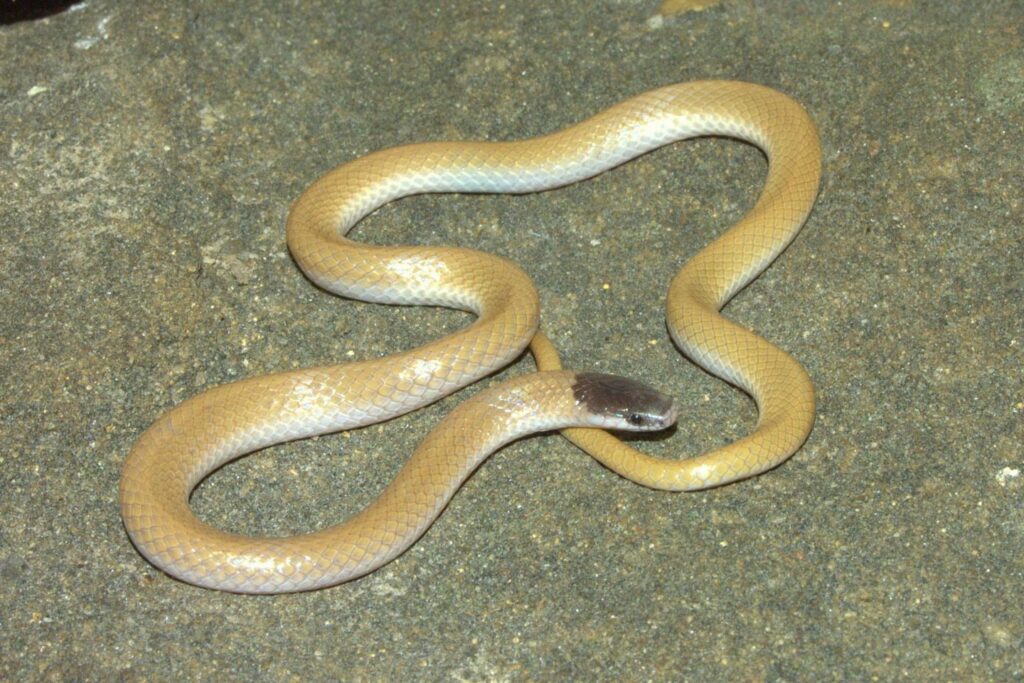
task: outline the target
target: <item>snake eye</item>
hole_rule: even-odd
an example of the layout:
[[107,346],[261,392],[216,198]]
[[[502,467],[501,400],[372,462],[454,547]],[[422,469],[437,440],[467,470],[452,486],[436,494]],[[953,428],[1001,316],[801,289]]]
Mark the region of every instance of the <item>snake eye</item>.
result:
[[639,413],[631,413],[627,416],[627,420],[631,425],[638,426],[643,426],[646,421],[644,418],[644,416]]

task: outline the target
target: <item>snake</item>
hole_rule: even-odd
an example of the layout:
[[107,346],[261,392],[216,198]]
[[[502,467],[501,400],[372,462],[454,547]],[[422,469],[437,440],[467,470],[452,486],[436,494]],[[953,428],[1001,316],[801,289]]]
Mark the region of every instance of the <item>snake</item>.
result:
[[[424,345],[388,356],[251,377],[208,389],[165,412],[135,441],[122,469],[119,498],[123,524],[134,546],[149,562],[173,577],[199,586],[241,593],[278,593],[310,590],[338,584],[373,572],[412,546],[437,519],[460,486],[494,450],[531,433],[559,430],[608,468],[649,488],[680,491],[714,487],[771,470],[803,447],[815,419],[815,391],[807,371],[790,354],[719,314],[724,305],[774,261],[802,229],[817,196],[821,173],[821,148],[814,123],[800,103],[769,87],[734,81],[696,81],[665,86],[637,95],[560,131],[517,141],[425,142],[388,148],[347,161],[314,181],[291,206],[286,225],[288,247],[295,261],[313,284],[343,297],[384,304],[440,306],[473,312],[472,324]],[[633,380],[563,369],[554,345],[539,331],[539,296],[529,276],[508,259],[461,247],[373,245],[350,240],[347,233],[364,217],[393,200],[420,193],[532,193],[580,182],[669,143],[700,136],[734,138],[760,148],[769,162],[760,197],[742,218],[686,262],[672,279],[666,299],[666,325],[676,346],[698,366],[749,393],[758,408],[758,422],[747,436],[697,457],[675,459],[646,456],[604,430],[662,430],[676,420],[678,410],[670,398]],[[375,501],[343,522],[309,533],[277,537],[227,533],[197,518],[188,501],[197,484],[225,463],[272,445],[381,422],[430,404],[498,371],[530,348],[539,369],[490,386],[457,407],[430,432]]]

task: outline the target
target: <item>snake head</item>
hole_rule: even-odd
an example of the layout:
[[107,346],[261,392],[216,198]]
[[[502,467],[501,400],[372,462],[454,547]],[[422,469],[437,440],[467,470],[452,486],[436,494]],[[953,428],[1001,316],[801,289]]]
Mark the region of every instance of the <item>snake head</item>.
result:
[[618,376],[598,373],[577,373],[573,388],[574,396],[578,405],[591,416],[596,427],[630,431],[655,431],[667,428],[676,422],[677,414],[673,399],[640,382]]

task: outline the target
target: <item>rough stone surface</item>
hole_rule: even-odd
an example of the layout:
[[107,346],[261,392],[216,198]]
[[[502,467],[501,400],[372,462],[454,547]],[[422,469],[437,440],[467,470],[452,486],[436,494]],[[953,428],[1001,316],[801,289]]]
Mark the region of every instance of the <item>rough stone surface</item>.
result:
[[[1021,549],[1024,545],[1024,201],[1024,5],[1014,0],[966,3],[733,1],[660,15],[655,0],[487,3],[273,2],[89,2],[52,17],[0,27],[0,226],[0,434],[0,518],[0,679],[23,680],[1016,680],[1024,676]],[[750,80],[779,88],[804,103],[820,126],[826,177],[817,206],[803,234],[770,270],[735,299],[726,311],[804,361],[819,389],[819,417],[807,445],[787,464],[759,478],[708,492],[682,495],[645,490],[608,472],[554,434],[517,443],[486,462],[428,534],[403,557],[361,581],[309,594],[254,599],[199,589],[168,579],[137,555],[121,527],[116,500],[119,469],[134,439],[163,410],[208,386],[277,369],[376,356],[422,343],[467,322],[464,313],[349,303],[313,288],[288,257],[282,227],[290,203],[314,178],[336,164],[379,147],[433,138],[520,138],[561,128],[632,94],[666,83],[708,77]],[[656,454],[693,454],[747,432],[756,416],[748,399],[681,360],[664,333],[662,302],[670,274],[753,203],[765,166],[755,149],[720,139],[676,144],[577,187],[531,196],[431,196],[402,200],[369,217],[354,234],[373,243],[459,244],[501,254],[525,266],[542,290],[544,325],[570,367],[646,378],[674,394],[684,407],[673,438],[643,444]],[[371,500],[430,426],[460,400],[459,396],[391,424],[272,449],[213,474],[192,499],[203,517],[226,529],[285,534],[337,521]]]

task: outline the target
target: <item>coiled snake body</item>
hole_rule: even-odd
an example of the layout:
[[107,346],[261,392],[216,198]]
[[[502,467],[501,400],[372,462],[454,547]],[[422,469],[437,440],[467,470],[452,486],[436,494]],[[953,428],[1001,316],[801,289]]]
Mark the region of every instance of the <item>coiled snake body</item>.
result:
[[[814,125],[799,104],[769,88],[737,82],[709,81],[672,85],[636,96],[561,132],[517,142],[445,142],[408,145],[380,151],[344,164],[320,178],[296,202],[288,218],[288,247],[305,273],[317,284],[340,295],[382,303],[448,306],[477,314],[473,325],[419,348],[383,358],[256,377],[210,389],[165,413],[138,439],[123,468],[120,497],[123,520],[134,545],[155,565],[184,581],[225,590],[260,593],[309,590],[364,575],[401,553],[427,529],[460,485],[487,455],[508,441],[536,431],[570,427],[564,433],[607,466],[648,487],[676,490],[706,488],[756,474],[783,462],[804,443],[814,420],[814,389],[804,369],[786,353],[717,313],[728,300],[767,267],[798,233],[814,202],[820,178],[820,149]],[[676,345],[700,366],[749,392],[759,407],[758,425],[748,437],[699,457],[681,460],[656,459],[629,448],[603,431],[577,428],[656,429],[673,422],[676,410],[664,396],[625,380],[562,371],[553,347],[538,332],[538,297],[529,277],[507,260],[467,249],[364,245],[344,237],[361,218],[392,199],[424,192],[533,192],[583,180],[669,142],[702,135],[732,136],[759,146],[770,161],[761,198],[743,218],[684,265],[669,286],[667,322]],[[499,384],[461,405],[428,436],[378,500],[346,522],[317,532],[285,538],[256,538],[222,532],[198,520],[187,505],[197,483],[223,463],[269,445],[378,422],[428,404],[499,369],[520,355],[530,342],[541,372]]]

